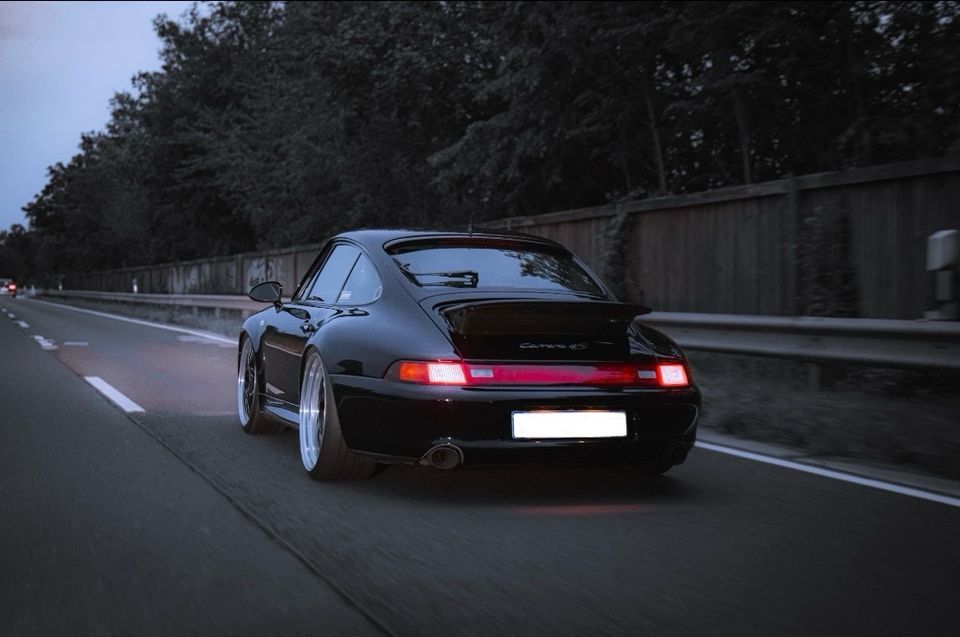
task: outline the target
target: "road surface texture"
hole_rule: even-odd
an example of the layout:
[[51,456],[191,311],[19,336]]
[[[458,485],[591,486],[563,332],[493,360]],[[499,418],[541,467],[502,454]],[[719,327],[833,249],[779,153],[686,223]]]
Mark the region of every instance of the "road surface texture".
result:
[[[623,469],[529,469],[445,472],[395,466],[367,482],[323,484],[312,481],[301,470],[296,433],[255,437],[242,434],[235,415],[236,346],[221,337],[145,325],[28,299],[0,300],[0,634],[443,635],[954,635],[960,623],[960,512],[955,499],[939,503],[701,449],[666,476],[649,481]],[[125,410],[104,396],[112,387]]]

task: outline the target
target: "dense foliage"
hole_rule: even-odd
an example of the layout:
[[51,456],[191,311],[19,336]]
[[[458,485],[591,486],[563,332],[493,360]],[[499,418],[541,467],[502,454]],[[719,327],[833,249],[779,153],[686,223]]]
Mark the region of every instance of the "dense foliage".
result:
[[161,16],[154,23],[163,43],[163,70],[136,76],[132,92],[116,94],[107,130],[83,135],[77,156],[50,167],[48,185],[24,208],[30,225],[0,233],[0,269],[23,277],[184,259],[315,241],[343,228],[379,225],[447,225],[765,180],[785,175],[960,153],[960,5],[946,2],[509,2],[322,2],[220,2],[199,4],[180,22]]

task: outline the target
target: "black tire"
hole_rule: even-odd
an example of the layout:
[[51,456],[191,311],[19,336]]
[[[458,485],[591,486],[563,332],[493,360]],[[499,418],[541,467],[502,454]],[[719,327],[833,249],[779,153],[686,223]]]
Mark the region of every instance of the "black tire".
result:
[[360,480],[370,478],[376,470],[376,463],[359,458],[350,451],[343,437],[329,378],[318,351],[310,349],[305,356],[301,381],[300,402],[300,436],[301,458],[304,467],[310,477],[320,481]]
[[243,337],[238,364],[237,395],[238,415],[241,426],[246,433],[256,435],[275,432],[277,428],[275,424],[267,419],[261,412],[259,390],[259,375],[257,367],[257,358],[252,343],[249,338]]

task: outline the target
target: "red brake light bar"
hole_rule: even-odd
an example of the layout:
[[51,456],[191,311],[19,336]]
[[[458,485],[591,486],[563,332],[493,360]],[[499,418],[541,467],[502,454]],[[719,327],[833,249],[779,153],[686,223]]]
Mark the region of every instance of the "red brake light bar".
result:
[[455,361],[403,361],[393,365],[391,376],[400,381],[420,384],[461,386],[472,385],[576,385],[603,386],[646,386],[681,387],[690,384],[683,364],[642,365],[611,363],[581,364],[480,364]]

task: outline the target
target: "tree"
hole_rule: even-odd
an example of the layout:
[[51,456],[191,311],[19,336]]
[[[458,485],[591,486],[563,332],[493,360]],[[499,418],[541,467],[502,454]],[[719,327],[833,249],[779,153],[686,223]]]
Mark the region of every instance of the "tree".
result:
[[535,213],[767,180],[786,175],[960,153],[960,4],[952,2],[363,2],[226,2],[197,3],[181,22],[159,16],[154,25],[163,43],[161,72],[138,74],[130,91],[115,94],[107,129],[82,135],[77,156],[51,167],[47,185],[25,209],[30,229],[7,232],[0,258],[32,272],[52,274],[197,258],[320,240],[341,229],[369,226],[458,226],[506,215]]

